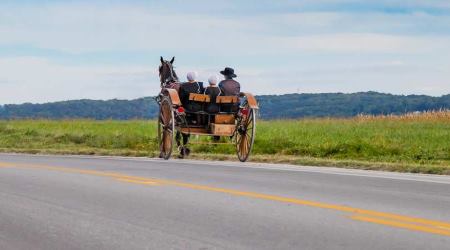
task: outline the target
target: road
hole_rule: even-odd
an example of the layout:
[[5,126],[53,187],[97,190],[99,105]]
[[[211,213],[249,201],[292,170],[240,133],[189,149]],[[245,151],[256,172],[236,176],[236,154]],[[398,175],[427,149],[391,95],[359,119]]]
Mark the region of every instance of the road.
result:
[[140,158],[74,156],[49,156],[0,154],[0,250],[15,249],[450,249],[450,177],[311,167],[266,164],[183,160],[164,160]]

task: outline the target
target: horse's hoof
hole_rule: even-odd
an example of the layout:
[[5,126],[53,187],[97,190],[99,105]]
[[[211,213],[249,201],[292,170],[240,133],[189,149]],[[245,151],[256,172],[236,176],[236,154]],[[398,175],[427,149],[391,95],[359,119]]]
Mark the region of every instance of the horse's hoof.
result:
[[181,146],[179,148],[179,154],[178,158],[182,159],[184,158],[186,154],[185,149],[185,147]]

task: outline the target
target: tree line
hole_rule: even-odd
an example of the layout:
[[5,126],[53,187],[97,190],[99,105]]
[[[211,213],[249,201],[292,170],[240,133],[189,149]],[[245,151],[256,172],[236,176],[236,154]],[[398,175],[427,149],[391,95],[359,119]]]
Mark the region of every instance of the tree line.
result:
[[[268,95],[256,96],[260,106],[260,118],[267,119],[299,118],[306,117],[349,117],[361,114],[398,114],[410,112],[445,109],[450,109],[450,94],[437,97],[422,95],[397,95],[374,92],[361,92],[352,94],[336,93],[300,94]],[[107,119],[127,120],[132,119],[151,119],[157,117],[158,107],[153,97],[145,97],[132,100],[92,100],[86,99],[37,104],[31,103],[0,105],[0,119],[35,119],[39,118],[54,119],[73,119],[77,118],[102,120]]]

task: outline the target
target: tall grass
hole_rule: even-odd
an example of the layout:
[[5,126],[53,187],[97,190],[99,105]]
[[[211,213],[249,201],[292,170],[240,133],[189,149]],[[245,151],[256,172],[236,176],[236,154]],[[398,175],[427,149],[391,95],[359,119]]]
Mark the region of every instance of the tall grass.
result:
[[[290,157],[309,157],[321,159],[366,161],[373,162],[430,165],[450,167],[450,111],[438,111],[415,114],[407,114],[400,116],[362,116],[346,119],[329,118],[290,120],[258,121],[257,126],[256,138],[253,155],[264,155]],[[0,121],[0,150],[5,151],[74,153],[87,154],[109,154],[153,156],[157,155],[158,148],[156,136],[157,126],[155,121],[131,120],[133,121],[53,120],[15,120],[11,121]],[[198,153],[221,154],[234,155],[234,145],[215,145],[193,144],[192,151]],[[208,137],[192,138],[193,143],[202,143],[208,141]],[[228,141],[222,137],[223,142]]]
[[157,127],[155,121],[115,121],[111,120],[107,121],[79,120],[17,120],[13,121],[0,121],[0,148],[17,148],[40,149],[52,148],[53,149],[69,149],[73,148],[84,149],[116,149],[139,150],[145,150],[152,151],[157,150],[156,131]]
[[406,113],[401,115],[395,115],[391,114],[387,115],[373,115],[361,114],[356,117],[357,120],[366,120],[364,121],[371,120],[369,121],[376,120],[383,120],[406,121],[435,121],[450,122],[450,110],[443,109],[441,110],[433,110],[421,112],[417,111],[417,112]]

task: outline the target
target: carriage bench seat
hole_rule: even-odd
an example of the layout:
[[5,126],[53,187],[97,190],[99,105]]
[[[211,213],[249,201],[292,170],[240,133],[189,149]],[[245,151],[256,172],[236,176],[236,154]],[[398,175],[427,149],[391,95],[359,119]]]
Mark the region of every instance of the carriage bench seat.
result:
[[210,103],[210,96],[201,94],[191,93],[190,92],[189,97],[189,98],[187,103],[183,103],[183,107],[185,108],[188,113],[203,114],[207,114],[204,112],[206,104]]
[[239,98],[236,96],[217,96],[216,99],[216,103],[219,104],[235,104],[239,103]]
[[211,100],[210,96],[208,95],[192,93],[190,93],[189,96],[189,101],[200,102],[205,103],[209,103]]
[[[185,107],[189,113],[202,114],[210,114],[207,110],[208,105],[211,103],[211,98],[209,95],[193,93],[189,93],[189,103]],[[219,107],[218,111],[210,113],[212,114],[221,113],[229,114],[237,111],[239,103],[239,97],[235,96],[216,96],[216,103]],[[191,106],[198,107],[192,110]]]
[[221,112],[228,113],[236,113],[239,108],[240,101],[238,97],[236,96],[218,96],[216,99],[216,103],[219,104],[219,113],[223,113]]

